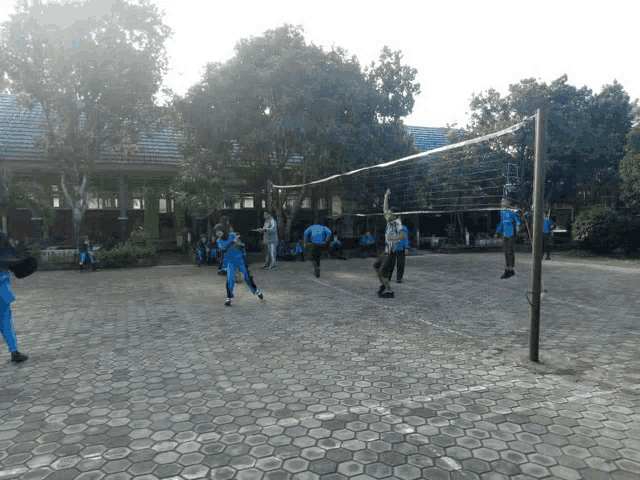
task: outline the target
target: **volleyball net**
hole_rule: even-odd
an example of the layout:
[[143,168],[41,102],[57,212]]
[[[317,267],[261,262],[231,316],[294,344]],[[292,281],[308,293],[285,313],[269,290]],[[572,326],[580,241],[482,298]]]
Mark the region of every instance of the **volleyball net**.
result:
[[505,129],[484,136],[473,138],[383,163],[367,166],[302,184],[280,185],[271,186],[285,199],[297,197],[303,189],[310,198],[325,196],[331,191],[347,203],[351,214],[365,216],[382,214],[383,197],[387,187],[392,189],[390,204],[402,214],[437,214],[467,211],[501,210],[501,200],[505,197],[509,198],[513,205],[525,205],[530,202],[533,173],[533,155],[532,146],[534,119],[533,115]]

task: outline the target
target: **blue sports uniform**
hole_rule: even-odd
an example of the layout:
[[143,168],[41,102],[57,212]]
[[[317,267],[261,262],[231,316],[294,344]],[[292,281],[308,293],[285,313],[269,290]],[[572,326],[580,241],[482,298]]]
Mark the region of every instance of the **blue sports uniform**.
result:
[[306,229],[303,235],[304,241],[308,243],[308,255],[311,259],[312,264],[314,268],[314,273],[317,279],[320,275],[320,261],[323,247],[332,235],[331,231],[328,227],[316,224]]
[[12,246],[6,236],[0,231],[0,333],[6,342],[9,350],[11,353],[13,362],[21,362],[27,359],[27,355],[21,354],[18,350],[18,344],[16,335],[13,327],[12,318],[11,304],[16,298],[10,286],[10,279],[11,273],[8,266],[17,263],[20,259],[19,255]]
[[257,295],[261,295],[252,277],[249,273],[244,261],[244,257],[243,244],[237,245],[233,242],[237,235],[234,233],[229,233],[227,240],[217,239],[218,249],[223,253],[222,268],[226,270],[227,278],[227,296],[228,302],[234,297],[233,292],[235,281],[235,275],[236,269],[244,275],[245,281],[251,292]]
[[553,242],[553,238],[552,233],[556,226],[556,225],[551,219],[547,217],[543,223],[543,252],[546,256],[546,259],[550,260],[551,246]]
[[505,264],[506,262],[505,273],[501,278],[508,278],[514,274],[515,260],[515,238],[516,230],[514,227],[514,222],[516,227],[520,227],[520,220],[516,212],[511,210],[502,210],[500,212],[501,220],[496,231],[496,234],[503,232],[503,245],[505,256]]
[[81,272],[88,259],[93,268],[95,269],[95,261],[94,257],[92,253],[93,252],[93,248],[91,244],[86,244],[84,243],[78,246],[78,255]]

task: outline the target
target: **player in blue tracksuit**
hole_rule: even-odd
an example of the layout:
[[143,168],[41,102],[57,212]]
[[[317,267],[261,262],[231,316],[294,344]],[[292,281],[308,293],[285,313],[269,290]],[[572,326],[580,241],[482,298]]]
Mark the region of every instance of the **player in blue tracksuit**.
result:
[[546,259],[550,261],[551,245],[553,244],[553,240],[552,231],[556,228],[556,224],[550,219],[550,210],[545,217],[543,224],[543,251],[546,255]]
[[8,266],[15,263],[20,257],[19,255],[10,243],[8,238],[0,231],[0,333],[5,340],[11,355],[11,361],[17,363],[27,360],[28,356],[19,352],[17,340],[12,321],[11,303],[16,300],[10,285],[11,273]]
[[92,267],[92,270],[95,271],[96,269],[95,259],[93,255],[93,248],[91,244],[89,239],[87,238],[79,244],[78,249],[78,256],[80,268],[81,273],[85,264],[89,261]]
[[319,279],[320,273],[320,261],[323,248],[326,246],[332,234],[331,230],[327,227],[315,223],[304,231],[303,237],[305,244],[305,248],[307,251],[307,256],[311,258],[311,261],[314,268],[314,275]]
[[[397,267],[396,272],[397,283],[402,283],[405,267],[405,257],[406,251],[410,245],[408,240],[409,236],[408,228],[406,226],[402,226],[402,230],[405,234],[406,238],[398,243],[397,248],[396,258],[396,262]],[[389,280],[391,281],[392,271],[389,276]]]
[[198,242],[196,247],[197,259],[197,266],[200,267],[205,263],[207,256],[207,250],[206,246],[207,240],[205,235],[202,235],[199,242]]
[[246,283],[252,293],[263,300],[263,294],[257,287],[245,264],[245,258],[244,245],[236,233],[229,233],[228,228],[224,222],[214,227],[217,238],[217,244],[218,248],[223,255],[223,268],[226,269],[227,281],[226,285],[227,297],[225,303],[226,307],[231,305],[231,300],[234,296],[233,291],[235,283],[235,277],[236,269],[243,274]]
[[496,238],[498,233],[503,232],[503,245],[505,256],[506,265],[504,274],[501,277],[501,279],[509,278],[515,274],[514,270],[515,264],[515,240],[516,236],[519,232],[520,226],[520,219],[515,211],[509,209],[510,203],[508,199],[503,198],[500,212],[501,220],[496,231]]

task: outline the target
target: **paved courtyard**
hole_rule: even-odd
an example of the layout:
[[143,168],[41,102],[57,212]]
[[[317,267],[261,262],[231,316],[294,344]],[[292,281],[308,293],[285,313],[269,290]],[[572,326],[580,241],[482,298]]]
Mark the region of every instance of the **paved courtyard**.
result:
[[12,305],[20,349],[31,356],[24,364],[11,364],[6,349],[0,358],[0,480],[9,479],[357,479],[640,479],[640,269],[633,266],[556,259],[543,262],[543,284],[548,292],[541,305],[540,365],[528,361],[528,304],[524,294],[530,283],[531,255],[517,254],[515,278],[500,281],[504,261],[500,253],[408,256],[404,284],[395,285],[396,299],[377,299],[371,260],[323,261],[321,278],[313,278],[311,262],[280,262],[278,271],[252,271],[265,300],[252,296],[244,284],[238,285],[232,307],[225,307],[223,280],[212,267],[185,265],[95,272],[39,272],[24,280],[11,280],[18,300]]

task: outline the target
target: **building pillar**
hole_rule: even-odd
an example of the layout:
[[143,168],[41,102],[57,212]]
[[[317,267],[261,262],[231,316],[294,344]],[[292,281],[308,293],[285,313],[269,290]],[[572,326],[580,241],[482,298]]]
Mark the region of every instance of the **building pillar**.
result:
[[119,198],[118,202],[120,210],[120,215],[118,219],[121,223],[121,230],[122,232],[121,241],[125,241],[127,232],[128,221],[127,212],[127,204],[128,206],[126,187],[125,183],[127,179],[127,175],[120,175],[118,181],[119,179]]
[[159,235],[159,199],[158,195],[153,194],[149,194],[146,199],[147,203],[145,206],[145,220],[146,230],[149,234],[152,240],[158,239]]
[[185,215],[185,211],[183,206],[179,201],[174,201],[174,234],[177,229],[177,233],[175,237],[178,247],[182,247],[186,241],[185,226],[186,222]]

